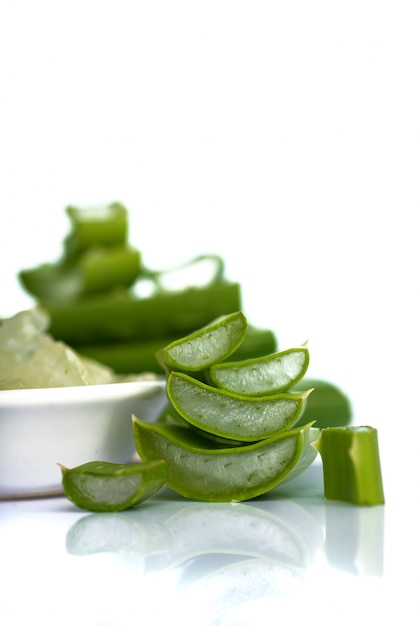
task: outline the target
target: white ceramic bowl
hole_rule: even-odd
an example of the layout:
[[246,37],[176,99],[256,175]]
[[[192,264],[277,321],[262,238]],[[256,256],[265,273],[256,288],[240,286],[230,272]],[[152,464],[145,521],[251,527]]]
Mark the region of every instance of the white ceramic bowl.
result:
[[61,472],[57,462],[67,467],[73,467],[88,461],[99,460],[120,463],[128,462],[135,457],[135,447],[132,430],[132,414],[146,421],[154,421],[166,404],[165,380],[158,379],[88,386],[0,391],[0,498],[47,495],[61,492]]

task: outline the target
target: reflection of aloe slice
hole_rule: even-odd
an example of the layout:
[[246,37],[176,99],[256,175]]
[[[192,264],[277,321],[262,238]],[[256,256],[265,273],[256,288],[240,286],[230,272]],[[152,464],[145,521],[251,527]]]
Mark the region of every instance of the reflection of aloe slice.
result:
[[[277,598],[283,594],[296,593],[301,593],[303,578],[301,572],[266,559],[245,559],[234,563],[201,578],[194,584],[180,590],[180,595],[179,599],[182,606],[199,606],[199,610],[207,619],[206,624],[215,623],[224,616],[230,617],[232,612],[239,608],[245,611],[245,605],[271,598]],[[227,623],[247,623],[246,619]],[[259,614],[260,622],[256,623],[264,623],[263,615]],[[276,623],[280,622],[278,614]]]
[[[382,576],[384,572],[384,507],[379,506],[373,507],[354,506],[345,508],[343,516],[337,503],[327,502],[325,507],[326,521],[326,533],[325,552],[329,565],[334,568],[346,571],[357,576]],[[345,541],[340,541],[343,536]]]
[[306,552],[300,538],[293,529],[283,524],[280,518],[254,507],[245,504],[214,503],[205,505],[190,504],[166,520],[165,526],[172,538],[171,549],[156,555],[147,560],[147,569],[152,571],[175,567],[192,559],[206,554],[227,554],[270,559],[295,568],[304,568],[306,564]]
[[167,392],[172,405],[179,414],[194,426],[218,436],[243,441],[256,441],[267,438],[288,428],[296,421],[301,413],[310,390],[297,394],[285,393],[272,396],[254,397],[242,396],[218,389],[195,379],[183,373],[171,372],[167,382]]
[[317,454],[311,445],[312,437],[317,436],[317,432],[308,425],[299,429],[291,430],[254,444],[230,448],[215,448],[210,441],[188,427],[174,426],[144,422],[133,416],[133,431],[138,454],[145,462],[165,458],[169,467],[167,485],[183,496],[197,500],[212,501],[240,501],[252,498],[268,491],[282,481],[300,473],[310,465]]
[[163,523],[157,521],[151,517],[147,516],[146,512],[141,511],[141,518],[136,519],[129,515],[130,512],[116,513],[96,513],[81,517],[69,530],[66,537],[66,548],[69,554],[81,556],[105,552],[130,552],[139,553],[145,556],[151,554],[169,550],[171,545],[171,537]]
[[209,367],[214,363],[223,360],[231,355],[243,341],[247,326],[247,321],[242,311],[228,315],[224,315],[208,325],[186,336],[171,343],[158,353],[157,357],[161,365],[169,370],[199,371]]
[[213,384],[228,391],[243,395],[259,396],[279,393],[291,387],[302,379],[308,367],[309,361],[309,353],[306,347],[288,349],[281,352],[243,361],[214,364],[210,369],[209,375]]
[[141,463],[119,464],[97,461],[89,462],[71,469],[66,468],[61,465],[63,490],[68,499],[81,509],[93,511],[119,511],[136,505],[152,496],[164,486],[168,473],[168,467],[164,460],[156,459],[148,463]]

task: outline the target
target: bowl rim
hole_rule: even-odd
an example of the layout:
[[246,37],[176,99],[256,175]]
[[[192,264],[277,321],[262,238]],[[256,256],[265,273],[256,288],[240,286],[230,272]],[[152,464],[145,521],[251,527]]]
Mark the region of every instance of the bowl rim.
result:
[[64,402],[69,403],[87,400],[91,401],[105,399],[118,399],[157,390],[163,390],[166,384],[164,377],[157,377],[154,379],[145,379],[122,381],[118,381],[110,383],[87,385],[55,387],[12,389],[0,390],[0,408],[14,405],[41,402],[49,403],[54,402]]

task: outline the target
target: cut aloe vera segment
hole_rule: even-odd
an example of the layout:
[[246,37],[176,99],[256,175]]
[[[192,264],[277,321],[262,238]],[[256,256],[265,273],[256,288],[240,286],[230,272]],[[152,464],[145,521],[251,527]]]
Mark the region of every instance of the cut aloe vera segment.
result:
[[241,395],[260,396],[279,393],[288,389],[302,379],[309,365],[309,353],[307,347],[298,347],[256,358],[241,361],[215,364],[209,369],[209,376],[212,383],[218,387]]
[[369,426],[347,426],[345,427],[331,427],[322,429],[319,439],[312,443],[322,457],[324,484],[324,494],[326,498],[345,501],[359,505],[378,505],[384,503],[384,494],[377,435],[377,430]]
[[244,501],[265,493],[290,476],[299,474],[314,460],[316,452],[310,443],[317,435],[310,425],[283,433],[257,443],[230,448],[221,448],[214,446],[206,439],[188,427],[162,425],[148,422],[144,422],[133,416],[133,429],[137,452],[142,460],[148,462],[158,459],[165,459],[169,467],[169,472],[166,484],[172,489],[184,497],[202,501]]
[[164,486],[168,475],[168,467],[166,461],[159,459],[154,459],[147,463],[118,464],[98,461],[89,462],[70,469],[60,465],[62,474],[62,484],[64,492],[68,499],[81,509],[98,512],[103,511],[111,512],[120,511],[135,506],[153,495]]
[[170,401],[179,415],[192,425],[217,436],[240,441],[252,442],[267,438],[288,428],[296,422],[302,411],[307,398],[312,390],[307,390],[298,394],[286,393],[269,396],[243,396],[219,389],[204,383],[182,372],[171,372],[167,381],[167,393]]
[[160,351],[157,357],[161,365],[168,370],[197,371],[203,370],[215,363],[223,360],[231,355],[238,347],[244,339],[248,323],[244,314],[240,311],[227,315],[223,315],[209,324],[190,334],[174,341]]

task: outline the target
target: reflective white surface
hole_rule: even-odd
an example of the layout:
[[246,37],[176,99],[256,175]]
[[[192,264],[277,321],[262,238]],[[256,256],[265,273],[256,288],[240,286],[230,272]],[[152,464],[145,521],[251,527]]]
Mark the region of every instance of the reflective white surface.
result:
[[417,615],[413,592],[415,585],[416,542],[408,522],[410,505],[391,500],[385,506],[359,507],[322,499],[322,466],[316,462],[303,476],[261,498],[239,504],[194,502],[186,500],[166,489],[136,509],[115,514],[94,514],[79,511],[64,498],[0,502],[0,525],[1,583],[0,614],[3,623],[11,626],[32,622],[36,615],[45,624],[120,626],[133,623],[203,625],[241,625],[276,624],[283,619],[331,624],[376,623],[396,618],[403,624],[412,625]]

